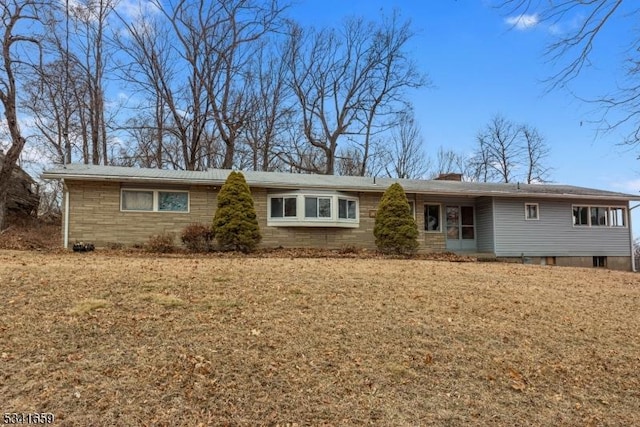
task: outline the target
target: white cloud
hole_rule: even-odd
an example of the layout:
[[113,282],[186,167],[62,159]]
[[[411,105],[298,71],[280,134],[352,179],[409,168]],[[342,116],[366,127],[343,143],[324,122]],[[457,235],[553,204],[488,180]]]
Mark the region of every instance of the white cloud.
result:
[[515,16],[509,17],[505,19],[506,23],[511,26],[518,30],[527,30],[534,27],[539,24],[540,20],[538,14],[522,14]]
[[624,180],[613,182],[611,183],[611,187],[617,190],[633,194],[637,194],[640,190],[640,178],[636,178],[634,179]]

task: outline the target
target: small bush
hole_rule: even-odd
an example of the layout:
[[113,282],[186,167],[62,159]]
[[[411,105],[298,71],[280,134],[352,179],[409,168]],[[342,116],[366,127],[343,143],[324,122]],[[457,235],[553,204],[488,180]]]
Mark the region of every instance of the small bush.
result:
[[174,235],[171,233],[162,233],[160,234],[151,236],[145,245],[145,249],[150,252],[159,253],[170,253],[175,250],[174,241]]
[[261,240],[261,236],[253,201],[250,190],[242,173],[232,171],[217,196],[217,208],[214,216],[213,225],[214,235],[221,249],[248,252],[253,251]]
[[183,229],[181,236],[181,241],[190,251],[197,252],[208,252],[212,250],[213,233],[212,228],[200,223],[195,223],[189,225]]
[[419,233],[403,188],[400,184],[394,182],[385,192],[382,198],[377,211],[375,220],[374,233],[376,244],[379,250],[386,254],[403,254],[407,255],[415,253],[419,245],[417,238]]

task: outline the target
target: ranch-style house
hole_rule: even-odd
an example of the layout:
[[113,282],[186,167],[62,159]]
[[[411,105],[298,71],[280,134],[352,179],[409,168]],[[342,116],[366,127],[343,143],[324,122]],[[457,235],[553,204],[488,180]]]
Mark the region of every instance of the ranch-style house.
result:
[[[633,270],[631,219],[629,213],[629,202],[640,198],[634,195],[573,186],[512,183],[508,184],[461,182],[459,175],[450,174],[435,180],[415,180],[245,171],[244,175],[251,190],[263,238],[261,247],[301,247],[340,248],[349,246],[375,249],[373,232],[376,210],[383,193],[392,183],[399,182],[404,188],[419,229],[420,252],[441,251],[481,254],[492,257],[521,259],[533,263]],[[45,171],[42,178],[62,180],[64,186],[63,213],[63,244],[66,249],[75,242],[91,242],[98,248],[118,244],[130,245],[144,243],[151,235],[172,231],[178,237],[183,228],[192,223],[211,223],[216,207],[216,197],[230,170],[184,171],[71,164]]]

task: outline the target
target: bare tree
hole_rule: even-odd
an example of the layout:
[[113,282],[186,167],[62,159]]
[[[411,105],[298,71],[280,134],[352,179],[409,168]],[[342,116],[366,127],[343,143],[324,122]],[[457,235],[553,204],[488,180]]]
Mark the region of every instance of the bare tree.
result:
[[538,130],[530,125],[521,125],[513,122],[500,115],[495,115],[483,130],[478,133],[476,152],[469,162],[472,175],[478,180],[484,182],[496,181],[507,183],[512,182],[517,179],[529,183],[546,181],[550,168],[545,164],[550,150],[543,137]]
[[[2,104],[11,142],[0,168],[0,231],[6,226],[7,198],[11,176],[17,161],[24,148],[26,141],[20,128],[17,109],[18,92],[19,88],[18,81],[21,71],[27,70],[32,72],[40,67],[41,62],[41,37],[35,33],[40,23],[38,12],[48,6],[48,2],[42,2],[34,0],[0,0],[0,17],[2,24],[0,31],[2,47],[2,61],[0,65],[0,100]],[[30,31],[24,35],[20,33],[21,28]]]
[[107,47],[109,20],[113,13],[118,0],[78,0],[70,7],[69,18],[73,24],[74,42],[72,47],[77,58],[77,63],[83,68],[88,98],[88,104],[82,117],[87,119],[90,150],[84,149],[84,152],[90,151],[91,163],[96,164],[109,164],[106,110],[105,106],[105,73],[107,69],[107,65],[111,60],[110,53]]
[[537,129],[529,125],[522,125],[521,130],[526,159],[526,174],[525,183],[542,183],[547,181],[550,169],[546,164],[550,150],[546,143],[544,138]]
[[432,178],[436,178],[441,175],[452,173],[460,173],[463,180],[472,181],[477,181],[480,179],[474,174],[478,171],[474,171],[472,162],[465,156],[463,154],[450,149],[445,149],[444,147],[440,146],[437,153],[433,170]]
[[415,179],[424,178],[428,173],[431,167],[431,163],[424,152],[424,142],[419,127],[411,114],[404,118],[391,134],[389,150],[389,162],[385,168],[389,177],[408,179]]
[[310,145],[323,154],[323,167],[316,165],[308,165],[308,171],[329,174],[335,174],[339,140],[347,138],[360,144],[362,156],[359,174],[364,174],[369,155],[371,139],[377,129],[389,128],[390,122],[384,118],[401,109],[393,104],[402,105],[402,88],[422,86],[425,79],[416,72],[404,51],[411,34],[409,25],[393,19],[378,24],[355,18],[345,20],[340,30],[328,28],[317,31],[304,31],[300,26],[292,25],[287,57],[291,77],[290,84],[299,105],[305,138]]
[[520,127],[499,115],[495,115],[486,126],[484,130],[480,131],[477,136],[478,148],[474,158],[474,162],[480,173],[484,181],[495,180],[507,183],[511,182],[521,161],[521,157],[523,153],[523,148],[520,142]]
[[252,113],[248,116],[244,129],[245,141],[251,158],[249,168],[256,170],[268,171],[278,167],[280,160],[277,154],[280,150],[281,139],[287,127],[291,127],[294,119],[294,113],[287,103],[292,94],[287,84],[287,78],[288,69],[283,59],[282,45],[270,48],[266,42],[254,55],[250,93],[253,98],[253,106]]
[[[584,94],[580,97],[603,106],[600,130],[609,131],[626,126],[632,128],[626,138],[626,143],[636,145],[640,143],[640,35],[635,20],[640,10],[636,1],[627,0],[501,0],[496,3],[506,15],[515,15],[521,17],[527,14],[534,15],[539,21],[552,27],[555,37],[548,45],[544,55],[557,66],[556,71],[548,78],[549,90],[565,87],[595,62],[594,53],[599,49],[607,49],[606,45],[598,43],[609,28],[625,26],[629,27],[627,44],[629,46],[620,68],[626,73],[624,81],[618,81],[608,94]],[[575,21],[578,25],[566,25],[571,21]]]

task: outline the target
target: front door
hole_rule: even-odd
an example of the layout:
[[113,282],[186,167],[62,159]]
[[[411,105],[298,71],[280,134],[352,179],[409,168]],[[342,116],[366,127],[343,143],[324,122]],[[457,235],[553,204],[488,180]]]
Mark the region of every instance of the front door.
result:
[[446,216],[446,246],[447,250],[458,251],[476,251],[476,246],[474,210],[473,206],[446,206],[445,210]]

